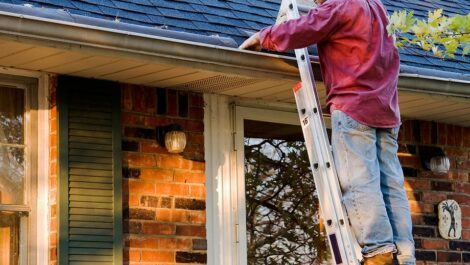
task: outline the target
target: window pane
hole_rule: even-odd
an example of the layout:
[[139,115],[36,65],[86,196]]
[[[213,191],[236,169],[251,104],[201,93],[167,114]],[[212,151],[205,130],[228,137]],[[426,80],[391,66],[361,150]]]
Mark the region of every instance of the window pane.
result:
[[244,134],[250,136],[245,139],[245,169],[247,234],[248,264],[252,265],[265,264],[316,264],[327,259],[327,252],[326,239],[320,229],[318,200],[312,174],[309,165],[308,155],[303,140],[299,140],[300,126],[276,124],[273,130],[262,130],[261,137],[256,137],[256,128],[266,128],[266,123],[250,122]]
[[6,143],[19,144],[23,144],[24,140],[24,95],[24,90],[15,88],[0,87],[0,142]]
[[0,212],[0,264],[5,265],[17,265],[19,258],[20,246],[19,242],[20,240],[20,216],[16,213]]
[[19,148],[3,146],[0,145],[0,204],[23,204],[24,202],[24,152],[23,148]]

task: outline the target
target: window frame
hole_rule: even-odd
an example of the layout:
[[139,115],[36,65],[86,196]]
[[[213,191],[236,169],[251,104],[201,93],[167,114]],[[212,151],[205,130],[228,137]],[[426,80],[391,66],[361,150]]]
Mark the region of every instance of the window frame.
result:
[[[20,246],[19,265],[25,265],[36,264],[37,252],[37,247],[36,247],[38,235],[37,223],[38,219],[37,206],[38,182],[38,132],[38,103],[39,99],[38,94],[38,79],[34,78],[16,76],[8,75],[0,73],[0,87],[9,87],[24,90],[24,144],[23,142],[25,158],[24,204],[8,204],[0,205],[0,211],[16,212],[27,217],[26,221],[21,221],[20,225]],[[21,232],[26,230],[23,234]]]

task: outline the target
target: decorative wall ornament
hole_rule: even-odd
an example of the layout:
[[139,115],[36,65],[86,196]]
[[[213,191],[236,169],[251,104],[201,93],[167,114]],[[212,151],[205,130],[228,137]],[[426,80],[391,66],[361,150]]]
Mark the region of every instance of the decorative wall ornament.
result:
[[460,239],[461,237],[462,226],[461,225],[461,208],[455,200],[445,200],[440,202],[438,206],[439,228],[439,232],[441,236],[446,239]]

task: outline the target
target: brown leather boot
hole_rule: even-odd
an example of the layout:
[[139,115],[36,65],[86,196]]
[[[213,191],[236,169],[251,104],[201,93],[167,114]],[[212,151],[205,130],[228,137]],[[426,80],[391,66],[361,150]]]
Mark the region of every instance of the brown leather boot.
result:
[[365,257],[363,265],[393,265],[393,256],[391,252],[389,253],[379,254],[372,257],[366,258]]

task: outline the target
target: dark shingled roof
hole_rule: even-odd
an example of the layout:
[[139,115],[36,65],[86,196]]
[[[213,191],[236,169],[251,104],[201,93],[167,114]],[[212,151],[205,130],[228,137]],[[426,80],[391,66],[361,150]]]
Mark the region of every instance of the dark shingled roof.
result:
[[[126,0],[32,0],[28,1],[18,0],[0,0],[0,2],[42,8],[61,9],[73,14],[114,21],[118,23],[127,23],[170,30],[213,36],[228,37],[240,44],[252,33],[266,26],[271,25],[275,21],[281,0]],[[435,57],[430,53],[414,48],[400,49],[402,64],[413,66],[455,73],[470,74],[470,58],[458,56],[454,59],[443,60]],[[402,9],[413,10],[418,17],[424,18],[429,10],[443,8],[446,15],[465,14],[470,12],[469,0],[382,0],[389,12]]]

